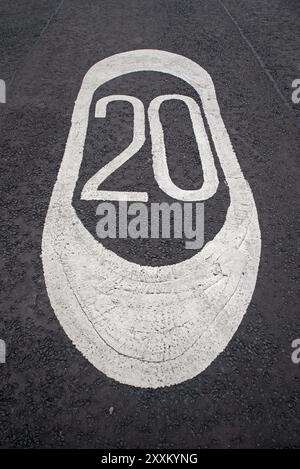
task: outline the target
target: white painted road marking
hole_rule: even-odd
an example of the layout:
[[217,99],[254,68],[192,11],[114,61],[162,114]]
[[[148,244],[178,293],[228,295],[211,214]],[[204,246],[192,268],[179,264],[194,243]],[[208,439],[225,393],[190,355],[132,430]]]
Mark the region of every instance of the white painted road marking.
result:
[[145,142],[145,116],[144,105],[138,98],[124,95],[112,95],[99,100],[96,105],[95,117],[105,118],[106,114],[106,108],[109,103],[115,101],[126,101],[132,104],[134,111],[133,140],[131,144],[124,151],[95,174],[84,186],[81,196],[82,200],[104,200],[133,201],[148,202],[148,193],[135,192],[101,191],[97,189],[110,175],[124,164],[133,156],[138,152]]
[[[216,193],[218,186],[218,177],[208,138],[205,129],[200,109],[197,103],[193,98],[181,95],[173,94],[156,97],[150,104],[148,112],[152,143],[153,167],[155,177],[160,188],[167,194],[175,199],[186,201],[204,201],[210,198]],[[177,187],[171,180],[168,167],[164,141],[164,134],[162,125],[159,116],[160,105],[167,100],[179,100],[184,102],[187,106],[189,110],[192,122],[194,133],[197,143],[203,171],[204,181],[202,188],[198,190],[183,190]]]
[[[49,206],[43,234],[42,255],[46,285],[52,306],[62,326],[75,345],[94,366],[110,377],[129,385],[154,388],[173,385],[194,377],[203,371],[224,349],[236,331],[250,303],[255,286],[260,258],[261,241],[256,207],[251,190],[243,175],[221,116],[212,80],[209,74],[195,62],[176,54],[154,50],[140,50],[114,55],[94,65],[85,76],[74,108],[71,127],[64,155]],[[141,71],[151,71],[167,73],[184,80],[194,88],[200,97],[218,157],[229,189],[230,203],[224,225],[214,239],[192,258],[174,265],[159,267],[145,267],[127,261],[98,243],[82,224],[72,206],[72,199],[79,173],[88,123],[89,111],[93,95],[97,88],[110,80],[125,74]]]
[[[205,201],[216,193],[218,186],[218,177],[208,139],[199,107],[194,99],[183,95],[174,94],[159,96],[151,101],[148,112],[152,143],[153,165],[154,176],[161,190],[174,199],[185,201]],[[160,121],[159,112],[161,104],[168,100],[181,100],[188,106],[202,164],[204,177],[203,187],[198,190],[182,190],[172,182],[169,172],[165,149],[163,128]],[[140,150],[145,141],[145,117],[143,104],[138,98],[125,95],[111,95],[99,100],[96,105],[95,117],[105,118],[107,105],[114,101],[127,101],[131,103],[134,109],[134,122],[133,141],[123,152],[98,171],[93,177],[88,180],[83,189],[81,196],[82,200],[102,200],[135,201],[148,202],[148,194],[139,192],[100,191],[99,187],[112,173],[118,169]]]

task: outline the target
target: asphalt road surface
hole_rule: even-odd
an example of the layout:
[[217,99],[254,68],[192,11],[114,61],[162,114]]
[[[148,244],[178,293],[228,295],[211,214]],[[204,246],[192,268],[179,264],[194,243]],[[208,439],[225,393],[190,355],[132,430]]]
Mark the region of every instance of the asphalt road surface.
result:
[[[7,83],[7,103],[0,105],[1,223],[1,270],[0,337],[7,345],[6,363],[0,365],[0,448],[257,448],[300,447],[300,366],[292,362],[292,341],[300,337],[299,277],[300,106],[292,102],[292,81],[300,77],[300,5],[298,0],[26,0],[0,0],[0,77]],[[249,308],[236,332],[222,353],[198,376],[174,386],[150,389],[122,384],[97,370],[71,342],[52,309],[45,285],[41,256],[42,237],[46,214],[67,141],[73,109],[84,75],[97,62],[118,53],[137,49],[158,49],[182,55],[202,66],[213,78],[223,119],[242,170],[253,191],[262,237],[262,250],[257,283]],[[170,170],[178,186],[197,189],[201,173],[193,157],[185,161],[180,157],[186,148],[181,136],[191,133],[188,112],[171,104],[162,114],[167,144],[173,155]],[[133,94],[148,103],[158,94],[189,93],[182,83],[151,72],[143,72],[107,83],[103,94]],[[108,247],[126,259],[144,265],[162,265],[178,262],[193,255],[177,243],[155,243],[150,246],[132,241],[108,242]],[[81,201],[78,195],[88,177],[97,170],[97,125],[92,123],[87,139],[87,150],[72,204],[83,224],[92,231],[95,224],[93,204]],[[130,190],[153,187],[149,165],[150,146],[146,141],[142,156],[106,181],[106,189]],[[107,131],[108,160],[131,141],[127,107],[106,121]],[[228,202],[226,187],[222,185],[219,197],[207,207],[207,239],[214,237],[224,220],[224,208]],[[193,156],[195,149],[191,143],[187,153]]]

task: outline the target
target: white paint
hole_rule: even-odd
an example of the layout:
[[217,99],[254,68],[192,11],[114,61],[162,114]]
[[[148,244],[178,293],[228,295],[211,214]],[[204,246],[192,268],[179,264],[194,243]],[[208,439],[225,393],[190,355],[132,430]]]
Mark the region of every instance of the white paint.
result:
[[85,185],[82,191],[81,198],[83,200],[102,200],[135,201],[148,202],[148,196],[147,192],[133,192],[101,191],[97,189],[108,177],[125,163],[140,150],[145,141],[145,116],[144,105],[138,98],[125,95],[112,95],[102,98],[97,102],[95,112],[95,117],[100,118],[104,118],[106,114],[107,105],[114,101],[126,101],[132,104],[134,111],[133,140],[131,144],[119,155],[98,171]]
[[[205,129],[200,109],[198,105],[194,99],[186,96],[175,94],[156,97],[150,104],[148,112],[152,143],[153,167],[155,177],[160,188],[171,197],[183,201],[204,201],[210,198],[216,193],[218,186],[218,177],[208,138]],[[187,105],[190,115],[202,165],[204,181],[202,188],[198,190],[183,190],[177,187],[171,180],[168,167],[165,148],[163,127],[160,120],[159,113],[160,107],[162,103],[169,100],[178,100],[182,101]]]
[[[199,106],[194,99],[183,95],[173,94],[160,96],[151,101],[148,112],[152,144],[153,164],[154,176],[161,190],[174,199],[185,201],[204,201],[213,196],[218,188],[218,177],[212,153]],[[159,112],[161,104],[168,100],[179,100],[184,102],[188,107],[203,169],[204,180],[203,187],[198,190],[182,190],[172,182],[169,171],[165,148],[163,128],[160,119]],[[111,95],[99,100],[96,105],[95,117],[106,118],[107,105],[114,101],[127,101],[131,103],[134,109],[134,124],[133,141],[123,152],[98,171],[95,175],[88,180],[83,189],[81,196],[82,200],[129,201],[137,201],[148,202],[148,196],[147,192],[134,192],[100,191],[99,187],[112,173],[118,169],[140,150],[145,141],[145,119],[143,103],[137,98],[125,95]]]
[[[64,155],[48,209],[43,236],[42,255],[47,290],[54,310],[64,329],[75,345],[94,366],[110,377],[130,385],[155,388],[172,385],[193,378],[204,370],[224,349],[236,331],[249,305],[255,286],[260,256],[260,232],[256,208],[251,190],[242,173],[220,113],[211,77],[201,66],[179,55],[155,50],[139,50],[115,55],[94,65],[85,76],[74,109],[71,127]],[[140,71],[153,71],[167,73],[184,80],[193,87],[200,96],[217,154],[229,188],[230,202],[224,226],[212,241],[206,244],[202,250],[189,260],[169,266],[157,267],[144,267],[125,260],[96,241],[79,220],[71,203],[81,164],[91,102],[97,88],[108,81],[125,74]]]

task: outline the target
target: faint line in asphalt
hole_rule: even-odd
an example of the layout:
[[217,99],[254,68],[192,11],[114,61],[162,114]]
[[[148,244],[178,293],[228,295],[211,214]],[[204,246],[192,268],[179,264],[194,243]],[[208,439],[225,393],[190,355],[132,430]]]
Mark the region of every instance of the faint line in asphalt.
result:
[[230,12],[224,4],[222,0],[218,0],[219,3],[234,24],[238,30],[242,38],[246,43],[251,50],[263,70],[273,85],[277,93],[280,97],[284,104],[289,110],[294,112],[294,110],[286,98],[281,91],[272,75],[266,66],[258,53],[250,41],[247,37],[237,21]]
[[23,63],[20,68],[16,67],[16,69],[13,74],[11,79],[8,84],[9,88],[12,84],[18,72],[20,72],[25,64],[28,58],[31,54],[32,52],[39,42],[42,36],[48,28],[53,19],[57,14],[61,8],[65,0],[61,0],[61,1],[54,11],[51,15],[46,24],[39,35],[39,36],[36,41],[30,49],[23,60]]

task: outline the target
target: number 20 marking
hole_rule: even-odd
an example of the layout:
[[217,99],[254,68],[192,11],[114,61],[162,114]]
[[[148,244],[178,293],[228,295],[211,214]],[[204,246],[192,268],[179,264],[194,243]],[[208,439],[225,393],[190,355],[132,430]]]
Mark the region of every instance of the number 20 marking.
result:
[[[154,176],[161,190],[174,199],[185,201],[205,201],[216,193],[219,182],[216,168],[199,106],[192,97],[176,94],[157,96],[149,105],[148,114],[152,144],[153,166]],[[160,107],[162,103],[171,100],[178,100],[184,102],[188,107],[198,148],[199,156],[203,170],[203,184],[201,188],[196,190],[184,190],[175,185],[171,179],[169,172],[165,148],[163,128],[159,116]],[[88,180],[83,189],[81,195],[82,200],[138,201],[148,202],[148,192],[142,192],[103,191],[97,188],[114,172],[124,164],[141,149],[145,141],[145,112],[143,103],[136,97],[124,95],[111,95],[101,99],[96,103],[95,118],[105,118],[108,104],[114,101],[127,101],[133,106],[134,113],[133,132],[133,139],[129,146]]]

